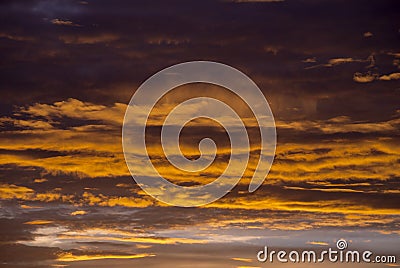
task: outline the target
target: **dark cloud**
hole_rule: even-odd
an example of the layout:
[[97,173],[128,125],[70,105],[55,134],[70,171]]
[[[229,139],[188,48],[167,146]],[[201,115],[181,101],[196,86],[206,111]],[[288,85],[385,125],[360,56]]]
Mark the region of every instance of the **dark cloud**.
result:
[[[363,63],[335,67],[335,70],[312,71],[303,69],[309,66],[301,60],[314,56],[319,64],[334,58],[364,59],[375,52],[377,67],[386,69],[392,62],[384,59],[387,52],[397,52],[398,42],[396,1],[377,1],[369,3],[335,1],[328,3],[320,3],[313,1],[290,1],[271,3],[238,3],[222,1],[204,1],[190,4],[179,1],[167,4],[161,1],[149,3],[118,1],[112,4],[112,13],[109,2],[98,1],[84,5],[76,1],[31,1],[4,1],[2,5],[2,40],[1,45],[3,57],[2,80],[3,103],[53,102],[71,97],[83,100],[109,103],[118,101],[126,103],[135,88],[154,72],[174,63],[198,59],[220,61],[242,69],[259,83],[266,94],[271,97],[272,107],[278,116],[288,116],[289,112],[275,106],[277,95],[287,99],[308,98],[320,101],[324,95],[330,98],[346,95],[347,100],[357,98],[360,88],[352,82],[353,73],[365,71]],[[390,95],[396,94],[392,86],[380,83],[369,90],[391,90]],[[307,116],[332,116],[324,111],[306,112]],[[367,40],[362,36],[367,30],[377,34]],[[66,22],[83,27],[69,27],[65,23],[61,25],[51,23],[55,21]],[[355,114],[357,110],[349,110],[346,115]],[[380,93],[369,93],[376,99]]]

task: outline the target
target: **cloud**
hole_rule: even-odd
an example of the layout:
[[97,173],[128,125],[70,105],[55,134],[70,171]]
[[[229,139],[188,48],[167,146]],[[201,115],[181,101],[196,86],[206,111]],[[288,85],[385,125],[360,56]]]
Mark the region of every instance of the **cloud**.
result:
[[400,52],[396,53],[393,52],[389,52],[386,54],[394,56],[396,58],[400,58]]
[[330,244],[326,242],[316,241],[309,241],[305,244],[313,245],[326,246],[327,246]]
[[298,190],[316,191],[327,192],[343,192],[364,193],[364,191],[360,190],[349,189],[343,188],[310,188],[296,187],[286,186],[284,187],[285,189]]
[[47,220],[32,220],[34,221],[29,221],[24,223],[24,224],[33,225],[44,225],[53,223],[55,221]]
[[86,211],[82,210],[77,210],[75,211],[70,213],[71,216],[84,215],[88,214],[87,213]]
[[334,58],[329,60],[327,65],[325,66],[332,66],[346,63],[359,62],[361,61],[359,60],[358,60],[351,58]]
[[25,114],[31,116],[39,116],[44,117],[49,119],[52,117],[67,117],[86,120],[99,120],[104,122],[116,124],[120,125],[123,120],[123,116],[127,106],[126,104],[116,103],[111,107],[103,105],[94,104],[89,102],[85,102],[72,98],[70,98],[64,101],[56,102],[53,104],[42,104],[38,103],[19,110],[19,113]]
[[170,38],[167,36],[153,36],[155,37],[151,37],[147,40],[148,44],[155,45],[175,45],[180,45],[189,44],[191,40],[187,39],[177,39]]
[[399,80],[400,78],[400,73],[390,73],[392,74],[384,75],[380,76],[379,79],[380,80],[386,81],[395,80]]
[[340,213],[349,214],[353,213],[371,215],[399,215],[399,211],[397,209],[387,208],[382,209],[369,207],[355,202],[348,202],[340,201],[340,207],[336,201],[323,201],[323,200],[303,202],[304,201],[297,201],[281,200],[273,198],[257,199],[248,198],[236,198],[235,201],[227,198],[207,205],[206,207],[213,208],[245,209],[246,210],[271,210],[294,211],[298,211],[319,213],[323,213],[328,211],[331,213]]
[[0,198],[6,200],[11,200],[15,199],[19,200],[34,201],[50,202],[55,201],[71,202],[74,196],[72,195],[64,195],[59,191],[62,189],[54,189],[49,191],[41,192],[36,192],[32,189],[24,186],[20,186],[12,184],[0,184]]
[[[56,175],[61,173],[79,176],[80,177],[104,177],[130,175],[126,167],[122,154],[117,157],[112,157],[105,155],[101,156],[89,155],[80,154],[60,156],[40,158],[27,158],[23,156],[9,155],[3,154],[1,159],[0,164],[4,165],[13,163],[22,167],[30,167],[28,166],[40,167],[47,171],[50,174],[54,174]],[[110,159],[114,159],[111,164]]]
[[[394,48],[393,39],[397,33],[390,31],[399,20],[394,1],[360,5],[356,2],[347,1],[346,9],[360,12],[343,12],[343,0],[327,3],[290,1],[275,3],[234,3],[227,1],[196,1],[172,7],[159,0],[143,5],[136,1],[121,1],[118,5],[104,0],[82,5],[77,1],[5,1],[2,5],[3,34],[1,39],[2,63],[1,103],[2,117],[0,138],[1,206],[0,229],[2,240],[34,241],[31,246],[3,243],[1,261],[10,265],[50,266],[54,258],[67,249],[69,259],[91,259],[89,266],[150,267],[163,263],[167,266],[234,266],[242,264],[231,257],[253,259],[258,249],[251,243],[280,242],[286,247],[288,236],[292,244],[304,246],[307,241],[332,241],[338,233],[360,240],[369,239],[378,250],[398,249],[399,203],[399,148],[397,115],[392,113],[399,109],[396,82],[378,80],[371,84],[357,84],[352,79],[353,73],[374,64],[365,57],[375,50],[379,61],[371,72],[390,76],[397,68],[396,55],[383,55]],[[182,209],[162,205],[139,190],[126,169],[121,146],[121,127],[125,106],[137,86],[148,77],[165,67],[194,58],[227,63],[249,75],[260,87],[270,103],[278,125],[278,145],[276,159],[263,187],[251,195],[247,194],[248,173],[234,190],[213,207]],[[157,163],[168,178],[181,183],[206,183],[224,167],[221,163],[201,176],[182,176],[160,159]],[[189,127],[183,138],[190,156],[195,155],[198,144],[189,142],[205,133],[204,121]],[[103,260],[92,258],[98,256],[123,256],[149,253],[138,245],[151,246],[157,258]],[[86,26],[77,28],[67,24],[51,25],[52,18]],[[282,49],[273,55],[263,50],[267,43]],[[22,224],[40,219],[55,221],[46,225]],[[360,24],[376,35],[364,39]],[[84,262],[57,262],[53,264],[79,266]],[[221,160],[226,160],[226,144],[222,144]],[[308,65],[330,65],[310,70],[304,70]],[[191,88],[192,92],[204,92],[203,88]],[[76,212],[85,210],[87,214],[72,216]],[[152,148],[156,157],[161,152]],[[254,169],[254,162],[250,162],[249,169]],[[47,181],[34,182],[37,177]],[[161,124],[154,120],[154,128]],[[50,18],[45,24],[42,17]]]
[[364,83],[369,83],[374,81],[378,76],[377,74],[372,74],[369,72],[365,74],[359,73],[361,72],[357,72],[353,75],[353,79],[355,82]]
[[55,25],[67,26],[71,26],[80,27],[81,25],[73,23],[72,21],[68,20],[57,19],[53,19],[52,18],[51,23]]
[[3,117],[1,118],[0,119],[0,125],[5,126],[8,124],[12,124],[14,127],[18,127],[30,129],[52,129],[53,127],[51,123],[52,122],[40,120],[30,120],[16,119],[8,117]]
[[307,67],[304,69],[312,69],[322,67],[332,67],[344,64],[353,63],[364,63],[369,62],[369,65],[365,67],[368,68],[370,68],[374,66],[375,66],[375,61],[374,54],[370,54],[366,59],[358,59],[350,57],[337,58],[333,58],[329,59],[327,63],[323,64],[320,64]]
[[48,181],[47,179],[43,178],[38,178],[33,180],[35,181],[33,182],[38,183],[42,183]]
[[245,262],[249,263],[252,262],[252,259],[245,258],[233,257],[232,260],[236,261]]
[[59,38],[62,41],[66,44],[75,44],[82,45],[87,44],[91,45],[101,43],[109,43],[117,40],[120,38],[118,35],[111,33],[100,33],[102,34],[82,35],[71,34],[67,35],[60,35]]
[[311,57],[313,58],[307,58],[304,60],[302,60],[302,62],[307,63],[313,63],[317,62],[316,57]]
[[353,79],[355,82],[364,83],[368,83],[372,82],[376,80],[385,81],[396,80],[400,79],[400,73],[393,73],[385,75],[372,74],[369,72],[365,74],[363,74],[358,72],[354,74]]
[[319,131],[325,133],[341,133],[356,132],[365,133],[388,132],[393,132],[397,130],[400,123],[400,119],[394,119],[386,121],[378,122],[356,122],[352,121],[349,117],[340,116],[326,120],[314,120],[288,121],[279,121],[275,123],[278,128],[289,129],[294,129],[298,131],[303,131],[310,132]]
[[368,31],[369,32],[366,32],[362,35],[367,38],[368,38],[373,36],[373,33],[372,33]]
[[265,52],[273,54],[275,57],[281,49],[281,47],[279,46],[265,46],[264,49]]
[[[121,123],[126,105],[116,104],[106,106],[72,99],[51,104],[36,104],[15,110],[15,117],[28,116],[34,119],[24,119],[24,124],[19,123],[23,119],[3,118],[4,123],[11,122],[18,127],[22,125],[35,126],[37,118],[48,119],[52,128],[47,125],[29,129],[4,131],[0,135],[2,139],[1,148],[2,148],[0,164],[5,165],[12,164],[21,168],[35,167],[43,170],[49,175],[57,176],[63,174],[81,178],[96,178],[122,176],[130,176],[123,157],[120,132]],[[343,178],[373,178],[386,179],[397,172],[385,168],[395,162],[396,154],[389,147],[395,148],[390,140],[386,141],[380,140],[373,144],[353,140],[355,147],[346,143],[339,145],[328,135],[352,136],[355,132],[365,135],[390,135],[396,131],[400,123],[399,119],[375,122],[355,121],[346,115],[325,120],[314,120],[276,121],[278,132],[293,136],[307,134],[308,139],[326,135],[325,142],[313,149],[326,150],[322,156],[307,145],[297,141],[290,143],[281,143],[277,150],[277,156],[269,177],[284,180],[317,180],[324,176]],[[207,169],[196,173],[186,173],[171,166],[165,158],[161,147],[154,142],[149,142],[148,153],[155,158],[153,163],[161,175],[176,183],[209,183],[219,176],[225,170],[230,151],[229,144],[219,143],[217,154],[217,161]],[[106,206],[120,206],[133,207],[150,206],[152,202],[123,197],[103,197],[98,195],[88,196],[86,202],[93,204],[97,203]],[[189,126],[187,136],[189,140],[184,143],[183,150],[186,155],[195,156],[199,153],[196,143],[192,140],[202,135],[195,126]],[[259,159],[253,157],[259,148],[258,143],[251,147],[252,155],[240,184],[248,184]],[[46,200],[60,200],[69,198],[57,192],[34,196]],[[70,122],[69,118],[80,120],[80,126],[70,126],[62,122]],[[147,169],[137,167],[138,174],[147,175]],[[376,156],[371,148],[384,153]],[[351,162],[344,156],[352,153]],[[152,123],[157,127],[161,122],[157,120]],[[214,129],[208,128],[207,134],[213,133]],[[222,135],[217,129],[215,135]],[[305,160],[310,161],[306,164],[301,162]],[[292,150],[300,152],[293,154]],[[357,165],[357,170],[351,167]],[[92,197],[98,201],[91,201]],[[33,154],[30,150],[35,150]]]
[[[132,229],[127,228],[125,221],[119,228],[106,228],[107,226],[102,227],[101,224],[97,227],[88,226],[84,228],[71,228],[74,226],[69,226],[51,227],[45,226],[38,228],[35,233],[38,234],[33,241],[27,241],[22,243],[26,245],[30,245],[43,246],[44,241],[42,240],[40,235],[43,234],[47,235],[47,239],[53,239],[54,244],[67,243],[83,243],[90,244],[91,242],[104,243],[120,243],[146,245],[150,244],[159,245],[195,244],[201,245],[210,242],[204,238],[176,237],[166,235],[162,236],[158,235],[154,232],[143,233],[142,231],[138,232],[132,232]],[[147,247],[142,247],[142,249],[149,248]]]
[[[303,181],[317,181],[333,179],[340,179],[347,180],[358,179],[362,181],[373,179],[385,181],[389,179],[400,175],[400,173],[389,167],[394,165],[397,166],[398,151],[398,146],[392,141],[379,141],[375,142],[357,141],[347,142],[343,140],[340,142],[336,141],[324,142],[317,145],[315,143],[307,144],[285,143],[277,147],[276,156],[267,180],[281,180],[285,182],[294,181],[298,182]],[[349,187],[350,191],[355,190],[360,190],[357,186]]]
[[132,207],[147,207],[153,205],[155,202],[155,200],[149,196],[145,195],[138,197],[126,197],[106,196],[101,194],[97,195],[88,192],[84,192],[82,196],[82,202],[91,205],[106,206],[113,207],[117,206]]
[[18,35],[10,34],[4,32],[0,32],[0,38],[6,38],[10,40],[19,41],[34,41],[35,39],[34,37],[28,36],[22,36]]
[[25,199],[29,198],[29,196],[33,194],[34,191],[31,189],[23,186],[19,186],[12,184],[0,184],[0,195],[1,199],[11,199],[15,198],[20,199]]
[[124,255],[103,255],[99,254],[87,255],[75,255],[69,252],[65,253],[58,254],[57,261],[66,262],[82,261],[93,260],[114,259],[135,259],[148,257],[152,257],[156,256],[155,254],[147,253],[138,254]]
[[[98,105],[73,99],[51,104],[36,104],[18,109],[13,117],[0,117],[0,124],[3,128],[9,130],[1,132],[2,141],[0,145],[1,149],[12,150],[8,153],[2,152],[1,164],[12,163],[23,166],[31,166],[42,167],[52,173],[62,172],[72,174],[80,174],[84,176],[114,176],[129,174],[122,155],[120,130],[126,105],[116,103],[111,106]],[[49,157],[33,156],[22,152],[31,149],[35,150],[59,152]],[[116,160],[110,162],[112,158]],[[71,153],[75,151],[80,153]]]

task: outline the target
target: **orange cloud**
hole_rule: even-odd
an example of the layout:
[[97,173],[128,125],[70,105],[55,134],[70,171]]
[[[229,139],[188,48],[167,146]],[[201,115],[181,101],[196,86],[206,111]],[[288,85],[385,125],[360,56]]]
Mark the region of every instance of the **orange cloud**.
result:
[[19,186],[11,184],[0,184],[0,198],[3,199],[15,199],[13,198],[20,199],[29,199],[29,197],[35,192],[31,189],[23,186]]
[[28,201],[35,201],[50,202],[55,201],[72,202],[74,195],[64,195],[60,193],[61,189],[57,188],[50,191],[40,193],[36,193],[34,190],[27,187],[10,184],[0,184],[0,199],[16,199]]
[[393,80],[399,80],[400,78],[400,73],[390,73],[392,74],[384,75],[380,76],[379,79],[380,80],[388,81]]
[[151,197],[146,195],[137,198],[135,197],[125,197],[105,196],[101,194],[97,195],[88,192],[84,192],[82,196],[83,197],[82,202],[86,203],[90,205],[108,206],[112,207],[116,206],[133,207],[147,207],[153,205],[154,205],[155,200]]
[[73,216],[79,215],[83,215],[87,214],[87,212],[83,210],[76,210],[78,211],[71,212],[70,215]]
[[[57,122],[51,122],[52,128],[43,125],[36,128],[29,124],[31,129],[5,132],[0,133],[1,141],[0,148],[8,150],[0,159],[0,164],[11,164],[27,167],[33,166],[42,168],[51,174],[68,173],[84,177],[100,177],[129,176],[122,153],[120,127],[126,105],[116,104],[107,106],[70,99],[52,104],[35,104],[21,109],[16,113],[47,118],[54,120],[65,117],[99,121],[98,125],[87,125],[57,130]],[[350,178],[362,181],[371,179],[384,180],[400,175],[398,159],[400,155],[400,147],[394,139],[388,137],[379,139],[359,141],[327,140],[317,144],[299,143],[280,143],[277,148],[275,160],[265,184],[277,181],[302,181],[323,183],[328,178],[347,180]],[[70,203],[103,206],[145,207],[159,204],[151,197],[144,194],[137,196],[109,196],[87,192],[80,196],[62,194],[59,189],[36,194],[31,188],[4,183],[0,188],[0,196],[7,199],[34,200],[46,202],[61,201]],[[390,133],[398,129],[400,122],[398,118],[380,122],[355,122],[349,117],[341,116],[327,120],[277,121],[278,129],[289,129],[295,131],[324,133],[329,134],[341,132]],[[173,167],[164,159],[160,157],[162,150],[156,146],[149,146],[149,151],[154,160],[158,171],[173,182],[209,183],[222,173],[226,166],[223,161],[217,161],[205,173],[188,175]],[[245,205],[239,197],[228,204],[216,203],[215,206],[233,208],[266,209],[321,211],[320,207],[313,203],[292,203],[281,200],[271,200],[271,205],[262,202],[258,207],[256,199]],[[328,210],[346,213],[376,213],[380,214],[391,213],[391,211],[360,207],[355,204],[337,207],[337,201],[330,204],[323,204]],[[316,186],[308,188],[287,185],[286,189],[299,190],[309,190],[325,192],[366,192],[361,188],[353,188],[357,185],[340,186],[336,185],[320,187]],[[38,157],[33,154],[13,153],[31,149],[40,150],[59,151],[61,155],[46,157]],[[258,159],[250,159],[247,170],[239,184],[248,184]],[[226,158],[230,150],[228,144],[223,144],[222,148],[218,148],[217,157]],[[197,144],[185,144],[185,153],[191,155],[198,153]],[[397,189],[385,189],[385,193],[395,193]],[[13,122],[13,118],[4,118],[2,121]],[[170,104],[167,99],[163,105],[169,108]],[[258,147],[253,145],[252,150],[257,151]],[[127,185],[120,184],[116,187],[126,187]],[[178,198],[187,199],[186,195]],[[143,175],[147,171],[142,169]],[[156,120],[155,125],[161,122]],[[38,183],[43,180],[34,180]]]
[[318,241],[309,241],[305,244],[314,245],[328,246],[329,244],[329,243]]
[[33,225],[44,225],[53,223],[55,221],[47,220],[32,220],[34,221],[29,221],[24,223],[24,224]]
[[102,254],[88,255],[75,255],[71,253],[67,252],[69,253],[62,253],[58,255],[57,260],[58,261],[65,262],[86,261],[94,260],[111,259],[135,259],[155,256],[156,255],[151,253],[147,253],[128,255],[114,255],[108,254],[100,255]]
[[20,113],[24,113],[35,116],[41,116],[45,117],[54,116],[60,117],[62,116],[66,117],[83,119],[94,120],[99,120],[103,122],[120,125],[122,123],[125,110],[126,110],[126,104],[116,103],[110,107],[102,105],[99,105],[88,102],[83,102],[76,99],[70,98],[65,101],[56,102],[53,104],[43,104],[37,103],[26,108],[21,109]]
[[241,258],[235,257],[230,259],[232,259],[232,260],[244,262],[248,262],[248,263],[252,262],[252,259],[245,258]]
[[271,210],[294,211],[314,212],[319,213],[325,213],[327,212],[332,213],[355,214],[378,215],[400,215],[400,210],[393,208],[374,208],[361,204],[350,202],[344,202],[341,200],[324,201],[324,200],[304,202],[305,201],[293,201],[274,198],[266,198],[258,199],[246,196],[246,198],[241,197],[232,199],[225,198],[210,204],[206,205],[206,207],[213,208],[245,209],[252,210]]
[[373,74],[369,72],[365,74],[359,72],[355,72],[353,76],[353,80],[356,82],[362,83],[366,83],[373,82],[378,76],[377,74]]
[[363,74],[358,72],[354,74],[353,79],[355,81],[361,83],[367,83],[372,82],[375,80],[385,81],[398,80],[400,79],[400,73],[398,73],[398,72],[380,76],[377,74],[372,74],[368,72],[369,73]]
[[114,229],[98,228],[88,228],[80,231],[67,231],[62,233],[58,235],[58,238],[63,239],[72,239],[78,241],[114,241],[131,243],[148,244],[158,244],[162,245],[179,244],[204,244],[209,241],[203,239],[199,239],[172,237],[141,236],[137,234],[131,232],[118,230]]

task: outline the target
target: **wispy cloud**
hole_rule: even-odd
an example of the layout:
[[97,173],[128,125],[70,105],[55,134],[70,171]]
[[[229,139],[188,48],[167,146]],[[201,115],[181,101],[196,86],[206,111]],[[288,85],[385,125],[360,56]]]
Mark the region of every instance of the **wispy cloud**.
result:
[[153,257],[157,255],[150,253],[135,254],[129,255],[116,255],[108,254],[110,255],[104,254],[105,255],[100,254],[86,255],[75,255],[72,253],[68,252],[66,253],[62,253],[58,255],[57,260],[57,261],[66,262],[85,261],[90,260],[94,260],[115,259],[135,259],[149,257]]
[[32,220],[34,221],[29,221],[24,223],[24,224],[33,225],[44,225],[53,223],[55,221],[47,220]]
[[89,34],[85,35],[73,34],[65,35],[67,34],[61,35],[60,34],[59,39],[64,42],[64,43],[69,45],[70,44],[74,45],[75,44],[82,45],[87,44],[91,45],[101,43],[109,43],[117,40],[121,37],[113,33],[102,33],[100,34]]
[[36,39],[33,37],[29,36],[25,36],[13,34],[6,33],[4,32],[0,32],[0,38],[6,38],[10,40],[19,41],[33,41]]
[[68,20],[64,20],[56,18],[57,19],[53,19],[52,18],[51,23],[55,25],[66,26],[71,26],[80,27],[81,25],[71,22],[73,21]]
[[[311,69],[323,67],[332,67],[344,64],[353,63],[368,63],[370,64],[366,66],[366,68],[370,68],[374,66],[375,66],[375,61],[374,54],[370,54],[366,59],[358,59],[350,57],[337,58],[333,58],[329,59],[327,63],[309,66],[304,69]],[[307,63],[311,62],[315,62],[313,61],[302,61]]]

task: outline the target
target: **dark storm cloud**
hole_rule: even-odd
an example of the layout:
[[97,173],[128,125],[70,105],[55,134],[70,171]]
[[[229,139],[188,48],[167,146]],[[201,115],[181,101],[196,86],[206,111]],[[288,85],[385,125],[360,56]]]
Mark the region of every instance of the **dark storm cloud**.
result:
[[[366,72],[365,63],[360,62],[348,63],[325,70],[306,70],[310,64],[301,61],[314,56],[318,65],[336,58],[357,58],[364,59],[373,54],[376,59],[376,67],[383,74],[393,67],[389,52],[395,53],[398,46],[399,25],[396,20],[397,1],[376,1],[368,4],[358,1],[334,1],[327,3],[300,1],[291,1],[271,3],[238,3],[222,1],[182,2],[133,2],[121,1],[111,2],[97,1],[84,4],[77,1],[7,1],[2,3],[1,47],[3,56],[2,71],[2,102],[24,104],[37,101],[51,102],[72,97],[79,99],[107,103],[118,101],[126,102],[135,88],[152,73],[174,63],[198,59],[220,61],[242,69],[259,83],[271,101],[275,113],[279,116],[289,116],[294,113],[285,108],[297,108],[302,115],[323,117],[359,114],[359,109],[350,107],[365,107],[371,104],[366,101],[381,104],[396,94],[394,86],[381,82],[368,86],[368,95],[359,96],[358,91],[365,90],[365,85],[357,85],[352,80],[354,72]],[[334,100],[344,98],[349,108],[342,111],[329,111],[330,107],[337,107],[337,103],[325,103],[326,98]],[[396,104],[385,106],[380,114],[386,116],[393,112]],[[298,103],[297,98],[309,99],[317,106],[314,110],[306,103]],[[380,95],[382,90],[388,91],[388,98],[383,99]],[[363,34],[369,30],[374,35],[366,39]],[[286,102],[280,102],[280,96],[284,96]]]

